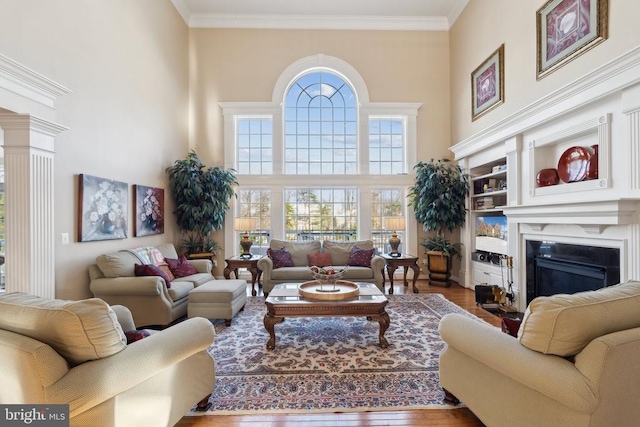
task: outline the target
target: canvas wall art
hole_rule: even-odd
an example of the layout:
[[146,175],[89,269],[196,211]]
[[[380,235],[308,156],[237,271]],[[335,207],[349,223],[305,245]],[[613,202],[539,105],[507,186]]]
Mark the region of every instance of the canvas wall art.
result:
[[164,233],[164,189],[139,185],[134,185],[135,209],[136,220],[135,221],[135,236],[138,237]]
[[113,180],[80,173],[79,178],[78,227],[79,242],[116,239],[123,239],[127,237],[128,195],[128,184]]
[[477,68],[471,73],[472,122],[504,102],[504,43],[495,51]]
[[550,0],[538,10],[536,15],[537,41],[537,80],[542,78],[605,40],[608,34],[608,0]]

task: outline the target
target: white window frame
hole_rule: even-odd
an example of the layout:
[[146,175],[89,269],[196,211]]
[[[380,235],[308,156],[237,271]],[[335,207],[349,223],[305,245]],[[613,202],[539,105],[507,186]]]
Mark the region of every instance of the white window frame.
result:
[[[224,155],[225,168],[234,168],[236,163],[235,116],[271,118],[273,122],[273,175],[237,175],[241,187],[254,188],[266,188],[271,190],[272,202],[271,238],[282,238],[284,234],[284,213],[283,188],[292,186],[292,179],[295,179],[295,186],[311,188],[318,186],[319,181],[323,187],[344,186],[345,178],[349,179],[349,185],[359,187],[360,206],[369,206],[371,202],[371,190],[382,188],[398,188],[407,193],[409,187],[413,185],[414,177],[411,168],[417,161],[417,115],[422,103],[398,103],[370,102],[367,87],[362,77],[351,65],[338,58],[320,54],[300,59],[284,70],[275,85],[271,102],[219,102],[224,118],[224,146],[226,147]],[[358,164],[359,173],[355,175],[284,175],[284,154],[283,131],[284,121],[283,102],[289,87],[301,75],[312,69],[325,69],[339,75],[351,84],[359,103],[358,124]],[[391,117],[406,117],[405,141],[406,159],[406,169],[412,173],[392,175],[369,175],[369,117]],[[368,239],[371,233],[371,219],[368,209],[360,209],[358,221],[358,239]],[[236,255],[239,242],[233,227],[226,226],[225,231],[225,257]],[[417,233],[408,232],[403,246],[409,254],[418,248]],[[407,207],[407,230],[417,230],[417,223],[410,207]],[[231,206],[226,217],[226,224],[233,224],[236,213],[235,200],[231,200]]]

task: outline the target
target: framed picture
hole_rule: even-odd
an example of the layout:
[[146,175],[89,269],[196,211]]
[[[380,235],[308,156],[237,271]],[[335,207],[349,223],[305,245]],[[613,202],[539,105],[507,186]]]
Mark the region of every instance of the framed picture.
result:
[[494,52],[477,68],[471,73],[472,122],[504,102],[504,43]]
[[136,220],[135,218],[135,236],[138,237],[164,233],[164,189],[139,185],[134,185],[133,188]]
[[123,239],[127,237],[128,196],[128,184],[104,178],[83,174],[79,174],[78,229],[79,242],[116,239]]
[[608,35],[608,0],[550,0],[538,10],[536,15],[537,41],[537,79],[539,80],[547,75],[605,40]]

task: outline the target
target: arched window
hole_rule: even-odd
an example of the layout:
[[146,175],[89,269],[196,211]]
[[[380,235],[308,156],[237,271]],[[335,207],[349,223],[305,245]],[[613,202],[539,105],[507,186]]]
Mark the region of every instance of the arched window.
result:
[[357,128],[358,118],[357,104],[353,89],[338,75],[325,71],[314,71],[300,77],[290,87],[285,98],[284,112],[285,128],[285,145],[284,149],[285,167],[284,174],[354,174],[358,172]]

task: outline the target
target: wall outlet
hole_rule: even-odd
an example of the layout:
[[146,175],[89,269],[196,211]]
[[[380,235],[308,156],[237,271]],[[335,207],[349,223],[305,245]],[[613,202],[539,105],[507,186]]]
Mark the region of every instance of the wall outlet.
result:
[[69,233],[62,233],[61,238],[61,244],[65,245],[68,244],[69,244]]

